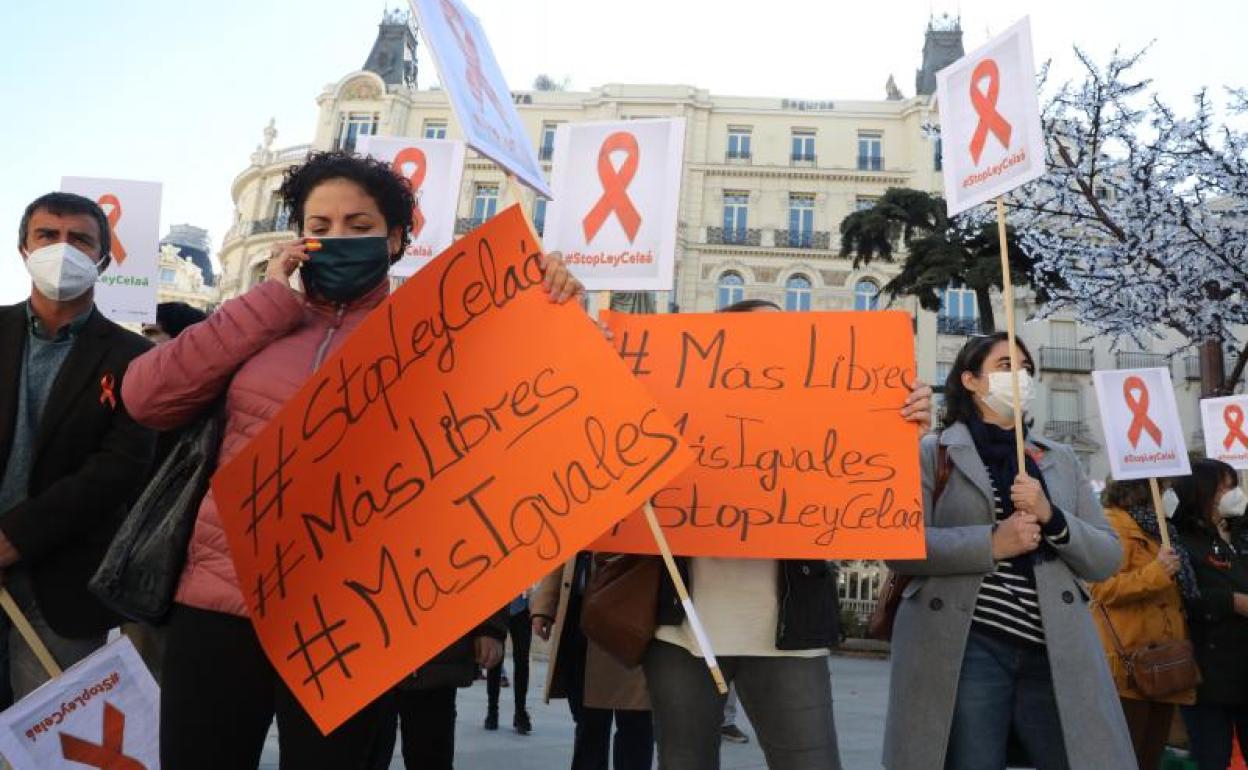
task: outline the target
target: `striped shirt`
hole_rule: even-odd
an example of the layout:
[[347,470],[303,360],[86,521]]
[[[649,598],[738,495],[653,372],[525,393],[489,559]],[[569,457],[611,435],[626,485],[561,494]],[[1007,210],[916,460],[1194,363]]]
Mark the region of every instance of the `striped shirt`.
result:
[[[986,575],[981,585],[972,617],[972,623],[976,630],[1009,640],[1041,645],[1045,645],[1045,632],[1038,602],[1032,552],[998,561],[994,572]],[[1069,530],[1061,510],[1054,507],[1052,519],[1042,527],[1042,534],[1053,546],[1069,542]],[[1000,494],[993,484],[995,518],[999,522],[1006,520]]]

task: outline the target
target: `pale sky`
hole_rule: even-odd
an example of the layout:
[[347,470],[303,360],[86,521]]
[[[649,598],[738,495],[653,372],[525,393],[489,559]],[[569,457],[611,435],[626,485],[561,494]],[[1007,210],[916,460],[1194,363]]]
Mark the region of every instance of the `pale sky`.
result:
[[[27,297],[29,284],[16,248],[16,229],[25,204],[57,186],[62,176],[96,176],[163,181],[162,236],[174,222],[208,227],[215,255],[232,217],[229,183],[244,169],[269,117],[277,118],[277,147],[309,142],[318,113],[315,98],[324,86],[363,66],[387,0],[58,0],[0,0],[0,145],[6,155],[0,187],[0,230],[11,234],[0,242],[0,304]],[[756,3],[714,0],[466,0],[482,21],[512,89],[527,89],[539,72],[569,78],[577,91],[610,82],[690,84],[720,94],[827,99],[881,98],[890,73],[907,96],[912,95],[926,24],[932,13],[960,13],[968,52],[1022,16],[1031,15],[1037,63],[1052,58],[1058,80],[1076,74],[1071,45],[1079,44],[1102,61],[1116,45],[1132,50],[1156,40],[1142,70],[1171,104],[1186,109],[1196,89],[1248,86],[1247,3],[1242,0],[1055,0],[1020,2],[1009,0],[772,0]],[[437,82],[431,61],[421,50],[420,87]]]

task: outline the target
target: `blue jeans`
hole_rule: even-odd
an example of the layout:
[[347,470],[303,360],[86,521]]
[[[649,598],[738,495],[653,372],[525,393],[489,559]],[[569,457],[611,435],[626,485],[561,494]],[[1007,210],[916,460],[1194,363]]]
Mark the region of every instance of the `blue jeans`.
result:
[[1003,770],[1007,765],[1007,746],[1012,728],[1038,770],[1065,770],[1069,767],[1047,654],[1043,648],[1014,644],[971,629],[963,659],[944,770]]

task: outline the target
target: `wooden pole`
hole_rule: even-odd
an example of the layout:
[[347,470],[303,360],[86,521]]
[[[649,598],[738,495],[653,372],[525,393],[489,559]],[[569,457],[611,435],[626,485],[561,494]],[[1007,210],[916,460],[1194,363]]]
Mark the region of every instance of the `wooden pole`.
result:
[[696,644],[701,651],[719,693],[725,696],[729,691],[708,638],[697,614],[684,582],[675,563],[672,553],[650,502],[646,501],[644,508],[645,517],[663,559],[664,563],[686,613],[686,617],[694,633]]
[[1017,353],[1014,293],[1008,255],[1006,223],[1003,197],[999,196],[996,200],[996,210],[998,223],[999,245],[1003,283],[1003,288],[1011,371],[1013,405],[1017,460],[1020,474],[1025,472],[1025,454],[1023,430],[1023,420],[1019,380],[1020,364]]
[[1171,548],[1171,543],[1168,530],[1168,520],[1165,513],[1163,500],[1159,485],[1156,478],[1150,478],[1149,481],[1155,512],[1158,523],[1162,546],[1165,548]]
[[56,678],[62,674],[62,670],[14,600],[6,587],[0,587],[0,604],[5,612],[51,678]]

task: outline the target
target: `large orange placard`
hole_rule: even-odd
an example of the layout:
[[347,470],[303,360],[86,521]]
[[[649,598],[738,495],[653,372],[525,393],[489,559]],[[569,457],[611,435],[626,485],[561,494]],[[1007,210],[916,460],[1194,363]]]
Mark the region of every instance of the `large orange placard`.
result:
[[365,321],[244,451],[218,472],[213,482],[237,572],[263,647],[281,675],[322,731],[336,727],[625,516],[691,460],[674,427],[576,304],[553,305],[541,285],[540,250],[515,206],[458,242],[406,283]]
[[[918,453],[919,427],[902,419],[901,408],[914,380],[913,331],[909,314],[886,311],[862,313],[740,313],[651,315],[605,314],[621,356],[674,420],[697,460],[683,473],[656,493],[652,504],[674,553],[692,556],[760,558],[922,558],[925,553]],[[655,543],[643,518],[639,514],[622,521],[592,547],[599,551],[655,553]]]

